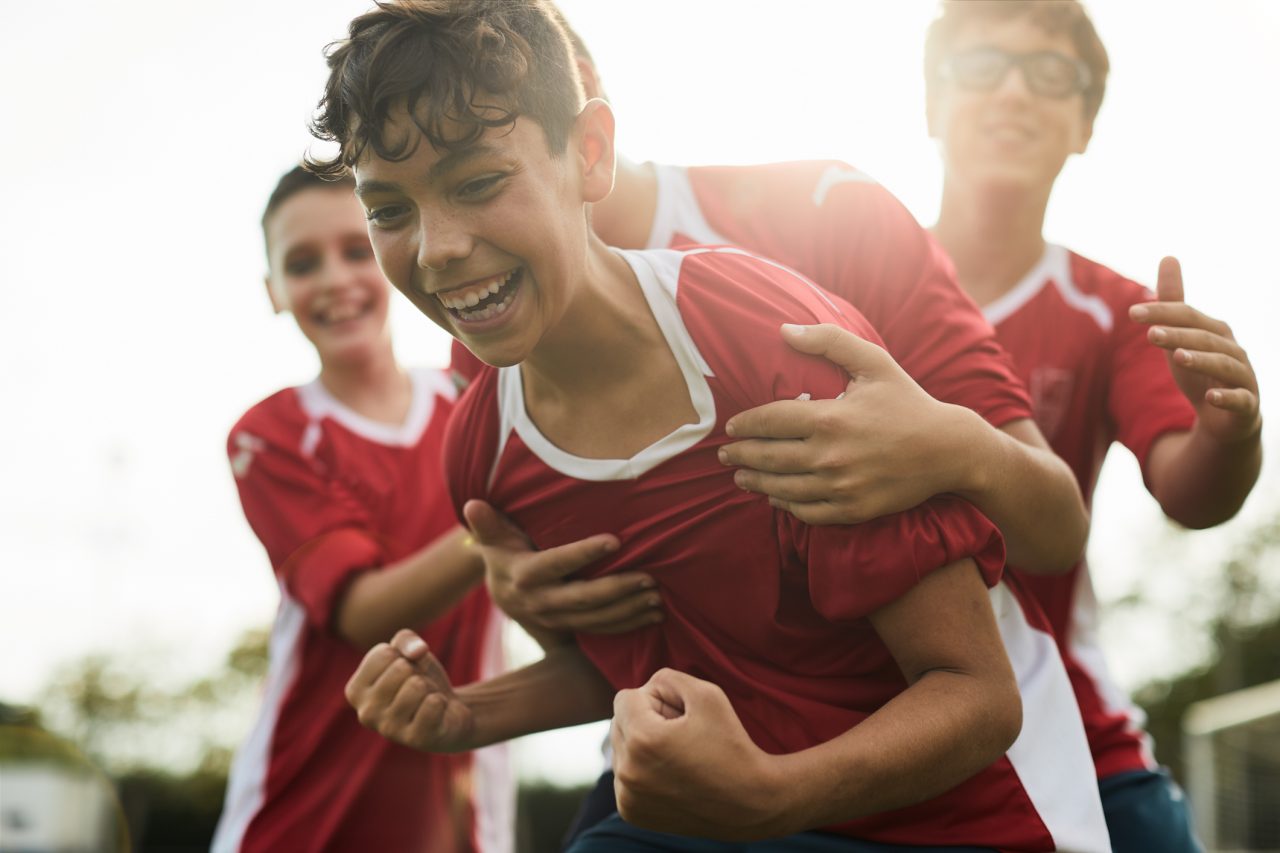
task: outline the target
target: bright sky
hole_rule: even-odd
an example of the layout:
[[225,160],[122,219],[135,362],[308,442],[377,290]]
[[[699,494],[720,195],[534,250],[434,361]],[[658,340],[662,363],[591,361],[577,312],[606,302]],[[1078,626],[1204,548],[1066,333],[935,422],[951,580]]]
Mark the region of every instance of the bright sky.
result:
[[[108,5],[74,0],[7,7],[0,51],[6,120],[0,151],[12,172],[0,202],[0,313],[10,324],[1,345],[0,397],[7,408],[0,461],[0,699],[27,701],[58,662],[98,651],[145,654],[161,678],[180,678],[216,665],[239,632],[271,620],[277,595],[264,554],[243,521],[223,454],[225,432],[244,409],[277,388],[308,380],[318,365],[289,318],[272,316],[260,282],[264,264],[257,222],[268,191],[309,142],[304,126],[325,78],[320,50],[367,4],[361,0],[235,0],[206,7],[153,0]],[[1270,327],[1280,275],[1266,247],[1276,235],[1280,177],[1274,154],[1280,128],[1273,87],[1280,78],[1280,3],[1234,0],[1207,7],[1199,0],[1094,1],[1093,16],[1113,58],[1112,77],[1089,154],[1068,165],[1050,209],[1046,236],[1150,283],[1162,254],[1182,257],[1191,302],[1233,324],[1268,388],[1280,365],[1280,339]],[[923,122],[920,53],[934,0],[793,0],[784,6],[761,0],[649,0],[639,3],[563,0],[562,6],[593,50],[620,118],[620,146],[631,158],[697,163],[840,157],[879,177],[928,224],[936,211],[940,168]],[[1106,468],[1097,501],[1091,557],[1104,600],[1143,586],[1172,614],[1188,604],[1229,543],[1278,504],[1273,466],[1241,519],[1216,532],[1178,538],[1175,547],[1128,454],[1120,449]],[[1126,684],[1180,670],[1204,650],[1171,619],[1124,618],[1110,626],[1114,664]],[[526,772],[558,779],[587,778],[598,770],[595,732],[552,739],[525,751]],[[443,365],[448,347],[443,334],[399,299],[393,325],[403,361]]]

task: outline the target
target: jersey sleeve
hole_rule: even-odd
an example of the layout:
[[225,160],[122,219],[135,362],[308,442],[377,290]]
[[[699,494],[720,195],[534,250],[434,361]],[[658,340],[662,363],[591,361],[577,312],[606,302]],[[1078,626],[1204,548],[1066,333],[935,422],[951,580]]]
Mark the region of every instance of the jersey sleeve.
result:
[[[1031,416],[1030,400],[1010,360],[979,308],[957,284],[953,265],[938,244],[888,191],[876,184],[842,183],[831,188],[822,202],[819,252],[833,268],[826,278],[816,279],[855,305],[879,332],[889,353],[933,398],[973,409],[996,427]],[[851,292],[842,292],[846,282]]]
[[1003,539],[993,524],[969,503],[957,497],[938,496],[913,509],[854,526],[807,526],[787,514],[781,518],[789,538],[807,565],[811,599],[816,609],[831,621],[862,619],[905,594],[930,572],[965,558],[973,559],[987,587],[994,586],[1002,576],[1005,554]]
[[296,446],[274,430],[243,421],[230,433],[228,451],[244,513],[253,531],[265,547],[273,567],[288,594],[302,606],[309,622],[320,629],[330,629],[341,595],[357,574],[385,563],[385,549],[373,531],[375,526],[367,510],[338,482],[326,474],[318,462],[301,451],[301,439]]
[[[804,393],[815,399],[832,399],[844,390],[846,379],[840,371],[826,361],[797,353],[782,342],[777,330],[781,323],[835,323],[874,343],[876,333],[856,310],[833,299],[797,274],[741,254],[710,252],[685,260],[690,270],[680,278],[681,314],[715,379],[741,411],[777,399],[793,399]],[[965,557],[974,559],[989,586],[999,581],[1004,565],[1004,542],[997,528],[976,508],[960,498],[940,495],[913,509],[857,525],[810,527],[786,514],[779,515],[783,535],[807,561],[814,604],[831,619],[861,618],[901,596],[927,574]],[[715,283],[719,275],[734,280],[736,287]]]
[[477,499],[487,500],[489,495],[489,477],[496,462],[499,428],[496,412],[497,370],[477,360],[479,367],[450,417],[444,441],[444,471],[451,502],[459,522],[466,527],[463,508],[468,500]]
[[1144,479],[1149,481],[1148,460],[1151,448],[1159,438],[1170,432],[1191,430],[1196,420],[1196,412],[1174,381],[1164,351],[1147,341],[1147,326],[1131,321],[1128,316],[1128,306],[1155,299],[1153,292],[1128,281],[1126,298],[1114,309],[1115,327],[1112,333],[1113,351],[1110,360],[1111,373],[1107,401],[1108,412],[1113,421],[1118,440],[1133,452],[1142,468]]

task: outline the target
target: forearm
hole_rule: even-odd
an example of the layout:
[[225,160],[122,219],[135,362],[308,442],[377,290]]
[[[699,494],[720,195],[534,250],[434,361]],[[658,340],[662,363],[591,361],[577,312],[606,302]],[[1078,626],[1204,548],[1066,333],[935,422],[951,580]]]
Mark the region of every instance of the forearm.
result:
[[333,624],[338,634],[358,648],[366,649],[389,638],[400,628],[416,628],[437,618],[458,602],[483,576],[483,564],[478,553],[466,543],[467,532],[459,527],[449,531],[421,550],[402,560],[379,569],[362,572],[348,586],[338,605]]
[[596,721],[611,717],[614,689],[574,644],[550,649],[542,660],[528,666],[489,680],[463,686],[455,691],[474,713],[475,725],[471,743],[465,748],[475,748],[538,732]]
[[965,438],[960,454],[966,465],[961,487],[955,492],[971,502],[999,527],[1005,539],[1008,563],[1032,572],[1051,574],[1067,571],[1080,560],[1088,536],[1089,517],[1071,468],[1048,447],[1031,420],[1016,421],[999,430],[992,427],[972,411],[962,410],[968,425],[956,434]]
[[1016,738],[1021,724],[1021,705],[1016,689],[1002,691],[994,702],[989,684],[971,675],[939,670],[928,674],[850,731],[818,747],[776,758],[780,792],[786,797],[784,832],[831,825],[921,802],[947,791],[997,760]]
[[1152,493],[1168,516],[1184,526],[1195,529],[1207,528],[1228,520],[1238,512],[1257,480],[1260,471],[1262,456],[1260,433],[1238,442],[1225,444],[1213,439],[1198,424],[1191,431],[1168,434],[1157,441],[1148,456],[1148,478]]

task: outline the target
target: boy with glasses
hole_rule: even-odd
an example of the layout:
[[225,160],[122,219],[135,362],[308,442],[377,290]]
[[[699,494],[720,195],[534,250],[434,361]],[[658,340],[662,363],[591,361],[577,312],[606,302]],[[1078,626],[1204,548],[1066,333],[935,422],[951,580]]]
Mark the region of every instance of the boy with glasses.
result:
[[[1119,440],[1137,456],[1147,485],[1169,517],[1189,527],[1206,528],[1234,516],[1257,479],[1261,456],[1257,377],[1227,325],[1185,304],[1180,269],[1172,257],[1161,262],[1156,295],[1103,266],[1044,240],[1041,229],[1053,186],[1068,156],[1085,152],[1103,96],[1109,67],[1105,49],[1079,2],[1069,0],[947,0],[926,41],[925,66],[929,131],[941,144],[945,173],[941,213],[933,232],[954,261],[961,286],[984,310],[1031,393],[1036,422],[1090,498],[1109,444]],[[1054,627],[1089,735],[1112,842],[1119,852],[1198,850],[1182,795],[1155,762],[1140,717],[1108,675],[1097,637],[1097,602],[1083,561],[1061,575],[1034,574],[1022,565],[1012,571],[1032,590]],[[840,432],[793,451],[786,470],[765,483],[769,493],[788,476],[798,479],[840,451]],[[803,422],[780,410],[770,425],[773,435],[801,429]],[[741,461],[770,473],[767,447]],[[760,427],[740,416],[747,433]]]
[[[1107,447],[1117,439],[1135,453],[1148,488],[1171,518],[1191,528],[1209,527],[1234,516],[1257,479],[1261,456],[1257,377],[1227,325],[1185,305],[1179,264],[1169,257],[1160,264],[1155,302],[1150,291],[1107,268],[1042,239],[1042,226],[1052,187],[1067,157],[1085,152],[1103,96],[1109,67],[1105,49],[1082,7],[1073,0],[1042,2],[948,2],[928,33],[925,64],[929,132],[941,142],[945,171],[941,210],[934,233],[953,259],[961,286],[981,305],[1031,393],[1038,423],[1057,453],[1071,465],[1085,497],[1091,497]],[[1096,600],[1083,562],[1062,576],[1019,574],[1045,609],[1069,663],[1090,740],[1113,844],[1118,851],[1197,851],[1184,798],[1155,762],[1140,717],[1108,675],[1098,641]]]

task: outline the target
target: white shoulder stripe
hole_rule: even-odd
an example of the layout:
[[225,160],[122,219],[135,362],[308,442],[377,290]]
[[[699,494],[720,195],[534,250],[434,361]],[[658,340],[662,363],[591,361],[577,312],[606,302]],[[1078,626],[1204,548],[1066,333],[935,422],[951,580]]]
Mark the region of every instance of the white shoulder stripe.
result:
[[[371,442],[394,447],[411,447],[417,444],[433,416],[437,396],[450,400],[456,399],[457,391],[447,371],[433,368],[409,370],[412,392],[412,398],[409,410],[403,423],[396,425],[373,420],[353,410],[333,396],[318,378],[296,389],[300,405],[316,427],[315,442],[319,439],[317,422],[327,417],[336,421],[349,431]],[[312,445],[303,451],[308,455],[315,449]]]
[[834,187],[846,183],[866,183],[873,184],[877,183],[874,179],[865,173],[850,166],[833,164],[826,169],[819,179],[813,195],[813,202],[816,207],[822,207],[828,195]]
[[676,233],[680,233],[698,243],[721,244],[733,242],[717,232],[707,221],[697,200],[685,168],[661,164],[653,164],[657,185],[657,206],[646,249],[667,249],[671,244]]
[[984,306],[982,310],[989,323],[996,326],[1016,313],[1028,303],[1051,281],[1067,305],[1087,315],[1105,332],[1110,332],[1114,324],[1114,317],[1109,305],[1098,296],[1084,293],[1077,288],[1071,272],[1070,253],[1063,247],[1049,243],[1040,261],[1008,292]]

